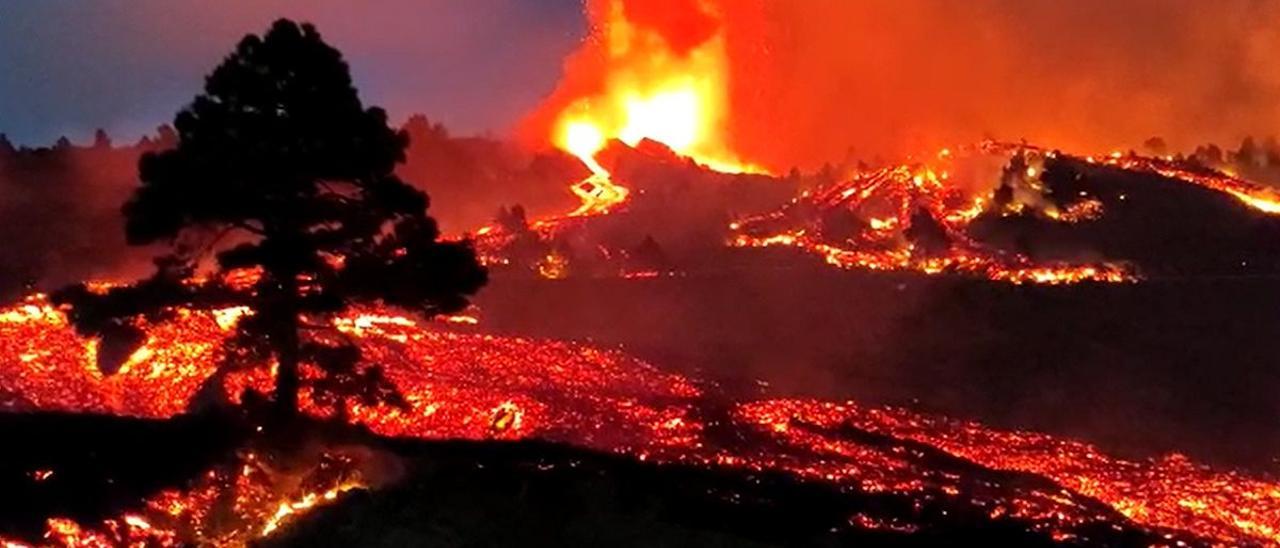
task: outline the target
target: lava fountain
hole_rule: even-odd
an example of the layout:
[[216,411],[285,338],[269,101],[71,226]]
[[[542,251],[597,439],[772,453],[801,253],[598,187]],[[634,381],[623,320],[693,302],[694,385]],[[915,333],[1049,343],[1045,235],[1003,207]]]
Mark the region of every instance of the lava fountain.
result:
[[548,135],[553,145],[579,158],[592,174],[571,189],[584,202],[574,215],[606,212],[626,200],[628,189],[615,183],[596,157],[613,139],[634,147],[646,140],[662,143],[673,151],[711,169],[725,173],[762,172],[761,168],[741,161],[731,149],[725,123],[729,110],[729,64],[720,16],[705,5],[679,10],[684,15],[679,21],[656,24],[647,13],[656,8],[622,0],[600,0],[587,3],[592,30],[581,49],[568,61],[566,78],[544,106],[550,122],[530,122]]

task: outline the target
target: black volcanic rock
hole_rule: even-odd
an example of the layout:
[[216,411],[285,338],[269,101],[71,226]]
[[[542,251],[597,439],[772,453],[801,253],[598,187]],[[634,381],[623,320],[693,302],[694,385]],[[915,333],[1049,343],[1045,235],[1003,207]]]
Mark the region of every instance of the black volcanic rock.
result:
[[[997,518],[949,503],[944,497],[920,505],[892,494],[842,491],[825,484],[799,481],[785,475],[660,465],[538,442],[500,443],[402,441],[392,445],[413,471],[397,485],[378,491],[354,493],[336,505],[320,508],[261,545],[266,546],[785,546],[1056,546],[1048,533],[1035,531],[1017,519]],[[1079,534],[1107,546],[1144,546],[1159,538],[1122,525],[1115,527],[1089,525]],[[850,524],[860,516],[883,526],[874,529]],[[973,470],[978,475],[1000,476],[998,472]]]
[[1073,223],[1057,222],[1032,215],[1004,216],[990,212],[979,217],[969,227],[970,234],[983,244],[1029,254],[1034,260],[1083,262],[1104,261],[1126,261],[1134,263],[1145,277],[1230,276],[1280,275],[1280,218],[1254,209],[1229,194],[1175,179],[1092,164],[1063,156],[1048,161],[1042,179],[1048,188],[1048,198],[1062,208],[1086,199],[1100,200],[1104,208],[1100,218]]

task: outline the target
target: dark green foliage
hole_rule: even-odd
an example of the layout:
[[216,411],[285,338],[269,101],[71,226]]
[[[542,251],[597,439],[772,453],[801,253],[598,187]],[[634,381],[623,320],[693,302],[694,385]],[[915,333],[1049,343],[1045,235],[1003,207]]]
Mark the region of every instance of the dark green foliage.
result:
[[[54,298],[75,305],[71,318],[82,331],[96,335],[127,328],[140,316],[158,320],[175,307],[210,308],[243,305],[254,309],[228,341],[223,371],[278,361],[276,404],[287,415],[296,411],[299,363],[314,363],[323,376],[315,382],[318,400],[340,408],[342,399],[398,401],[379,369],[357,370],[360,354],[351,342],[331,332],[312,342],[328,323],[300,324],[300,315],[315,319],[343,310],[352,300],[378,300],[430,315],[461,310],[488,278],[468,243],[440,242],[436,222],[426,214],[428,196],[395,176],[395,166],[404,161],[407,135],[389,128],[384,110],[363,107],[340,52],[325,43],[313,27],[280,19],[262,37],[250,35],[207,77],[205,91],[175,117],[176,146],[144,155],[139,162],[140,186],[123,208],[130,245],[166,245],[170,252],[159,259],[153,278],[99,295],[80,287],[62,291]],[[223,282],[226,272],[249,268],[262,273],[251,288],[237,288]]]

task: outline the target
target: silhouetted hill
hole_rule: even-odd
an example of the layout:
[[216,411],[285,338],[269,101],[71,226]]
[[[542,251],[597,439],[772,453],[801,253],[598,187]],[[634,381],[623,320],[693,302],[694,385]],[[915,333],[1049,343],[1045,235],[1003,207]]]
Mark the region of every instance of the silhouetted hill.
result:
[[[869,543],[879,546],[939,546],[956,544],[1054,546],[1052,536],[1013,516],[996,516],[948,497],[909,498],[885,491],[842,488],[776,473],[644,463],[631,458],[541,442],[438,441],[380,438],[355,428],[305,423],[314,443],[359,444],[397,461],[398,479],[375,489],[349,491],[338,500],[298,516],[274,535],[259,542],[262,546],[556,545],[597,546],[843,546]],[[24,441],[8,448],[0,470],[0,484],[8,495],[0,519],[0,532],[32,540],[40,539],[46,517],[70,517],[87,524],[138,509],[141,499],[161,489],[178,488],[198,479],[204,469],[231,461],[231,451],[245,447],[244,423],[225,417],[186,417],[164,422],[108,417],[38,414],[0,416],[0,436]],[[977,485],[1006,485],[1026,489],[1055,489],[1053,484],[1034,476],[988,469],[900,440],[850,432],[861,443],[904,447],[935,464],[940,473],[956,474]],[[1112,546],[1146,546],[1158,537],[1129,526],[1117,513],[1115,525],[1104,520],[1075,532],[1085,538]],[[54,470],[47,480],[33,482],[31,470]]]
[[[638,462],[633,459],[537,442],[426,442],[392,439],[384,443],[405,461],[408,476],[384,490],[356,492],[335,505],[318,509],[282,533],[261,543],[265,546],[395,546],[424,545],[513,546],[931,546],[977,545],[1056,546],[1049,533],[1036,531],[1016,518],[1000,518],[952,504],[944,496],[922,504],[888,493],[843,489],[773,473],[750,473]],[[1143,546],[1158,537],[1126,526],[1091,525],[1078,532],[1084,538],[1108,546]],[[976,482],[1015,482],[1036,480],[964,464],[939,462],[938,469],[973,477]]]
[[985,244],[1025,253],[1038,260],[1082,260],[1131,261],[1146,277],[1280,275],[1280,218],[1254,209],[1229,194],[1156,175],[1091,164],[1067,156],[1048,161],[1042,179],[1049,189],[1048,197],[1063,206],[1086,199],[1100,200],[1103,210],[1100,218],[1073,223],[1056,222],[1033,215],[1003,216],[996,213],[983,214],[970,225],[971,234]]

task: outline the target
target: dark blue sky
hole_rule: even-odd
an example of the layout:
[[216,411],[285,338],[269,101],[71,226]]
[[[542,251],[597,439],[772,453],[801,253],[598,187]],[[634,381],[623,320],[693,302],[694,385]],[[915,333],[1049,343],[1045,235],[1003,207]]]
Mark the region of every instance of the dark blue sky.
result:
[[166,121],[200,89],[202,78],[246,32],[262,32],[274,18],[285,16],[314,22],[328,41],[345,52],[366,102],[386,106],[396,118],[420,111],[461,133],[504,131],[556,84],[564,56],[574,48],[585,31],[580,0],[382,0],[378,2],[250,0],[208,2],[192,0],[8,0],[0,3],[0,131],[19,144],[46,144],[63,135],[84,143],[96,127],[103,127],[120,140],[132,140]]

